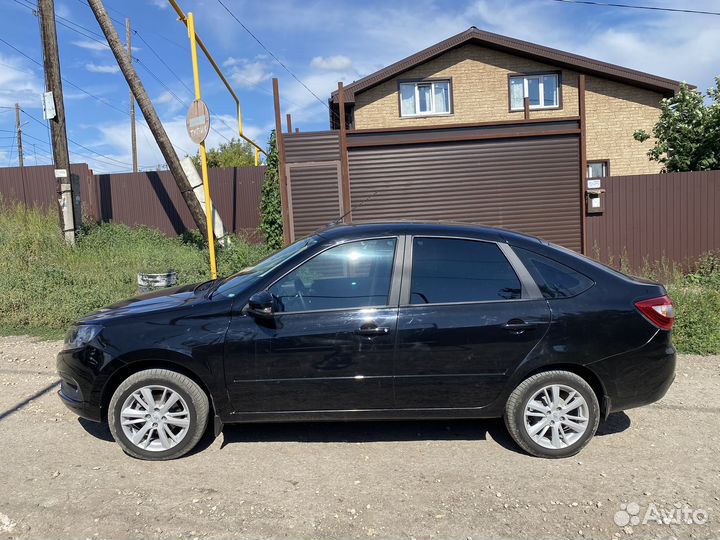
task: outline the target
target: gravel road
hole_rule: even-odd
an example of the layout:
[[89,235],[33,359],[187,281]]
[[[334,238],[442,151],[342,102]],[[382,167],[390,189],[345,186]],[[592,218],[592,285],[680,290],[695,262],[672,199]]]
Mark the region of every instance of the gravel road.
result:
[[[332,538],[387,537],[429,538],[720,538],[720,357],[681,356],[676,381],[663,401],[651,406],[613,415],[579,457],[556,461],[537,459],[520,453],[508,437],[501,421],[463,421],[229,426],[216,441],[206,436],[197,452],[174,462],[148,463],[125,457],[105,426],[78,420],[56,398],[55,355],[61,344],[22,337],[0,338],[0,538],[170,538]],[[691,523],[661,523],[678,515]]]

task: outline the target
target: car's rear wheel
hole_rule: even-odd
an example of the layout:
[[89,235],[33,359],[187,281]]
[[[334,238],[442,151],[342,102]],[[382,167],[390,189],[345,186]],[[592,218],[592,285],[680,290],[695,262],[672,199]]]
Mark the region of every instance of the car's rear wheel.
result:
[[149,369],[132,374],[117,387],[110,401],[108,412],[109,426],[114,438],[127,454],[140,459],[151,460],[167,460],[182,456],[195,446],[205,431],[209,414],[209,400],[202,388],[191,379],[179,373],[164,369]]
[[581,377],[574,373],[557,370],[538,373],[524,380],[512,393],[507,402],[505,412],[505,422],[509,432],[517,444],[524,450],[534,456],[550,458],[560,458],[575,455],[590,441],[597,429],[600,416],[598,399],[590,385]]

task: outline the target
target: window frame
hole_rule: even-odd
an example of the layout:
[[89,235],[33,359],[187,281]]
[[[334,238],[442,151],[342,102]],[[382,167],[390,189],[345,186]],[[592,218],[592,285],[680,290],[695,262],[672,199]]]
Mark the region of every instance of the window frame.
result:
[[[559,110],[563,109],[563,97],[562,70],[552,70],[547,71],[516,73],[509,73],[507,85],[508,89],[508,108],[509,112],[524,112],[524,105],[519,108],[513,108],[512,103],[512,80],[518,78],[523,78],[524,98],[527,91],[527,78],[540,78],[540,105],[530,105],[528,109],[537,111],[544,110]],[[555,75],[557,79],[558,97],[557,105],[547,106],[543,106],[544,88],[544,84],[542,81],[542,76]]]
[[288,275],[324,252],[342,245],[359,242],[377,240],[396,240],[390,279],[390,288],[388,294],[388,302],[384,305],[378,305],[354,307],[348,307],[284,312],[276,312],[274,316],[288,316],[306,314],[312,314],[343,311],[348,312],[367,310],[392,308],[398,306],[400,291],[400,281],[402,269],[402,257],[404,253],[406,239],[405,235],[397,234],[398,235],[375,236],[342,240],[329,245],[293,266],[260,290],[268,291]]
[[[610,159],[598,159],[594,160],[586,160],[586,180],[606,178],[610,176]],[[588,174],[589,170],[589,166],[593,164],[604,164],[605,174],[604,176],[591,176]]]
[[[544,300],[540,289],[517,255],[507,243],[468,236],[429,234],[407,235],[405,242],[404,264],[402,270],[402,282],[400,292],[400,308],[420,308],[430,306],[443,306],[487,304]],[[413,250],[415,238],[426,238],[471,241],[496,245],[508,262],[521,283],[521,297],[514,299],[472,300],[467,301],[417,304],[412,304],[410,300],[411,284],[413,269]]]
[[[453,84],[452,77],[444,77],[440,78],[408,79],[398,80],[397,85],[398,104],[399,118],[404,119],[432,117],[452,116],[454,113],[454,107]],[[431,85],[432,106],[434,110],[434,83],[448,83],[449,90],[448,95],[449,103],[448,112],[417,112],[414,114],[403,114],[402,107],[402,96],[401,89],[403,84],[415,84],[415,101],[416,111],[419,111],[419,96],[418,85],[427,84]]]

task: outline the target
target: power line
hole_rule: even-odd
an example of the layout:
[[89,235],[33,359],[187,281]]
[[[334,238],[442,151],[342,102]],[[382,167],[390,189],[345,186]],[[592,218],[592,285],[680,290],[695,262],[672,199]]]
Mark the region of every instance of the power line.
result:
[[318,96],[298,77],[259,39],[246,25],[242,23],[238,17],[224,4],[222,0],[217,0],[218,2],[228,13],[271,57],[300,84],[313,96],[334,115],[339,116],[329,106],[327,102]]
[[[186,47],[185,47],[172,39],[160,34],[153,30],[153,35],[160,38],[181,49],[186,50]],[[115,8],[106,5],[106,10],[115,12],[122,16],[124,19],[129,17]],[[111,17],[109,18],[122,26],[125,22],[115,18]],[[86,0],[76,0],[82,5],[89,8],[89,6]],[[135,32],[134,28],[132,32]]]
[[[62,81],[106,106],[129,117],[131,113],[114,105],[106,99],[91,93],[73,82],[62,76]],[[38,66],[42,67],[42,64],[18,48],[1,37],[0,36],[0,41],[14,50]],[[173,146],[180,150],[187,155],[191,155],[189,152],[179,145],[173,143]],[[149,129],[147,125],[143,122],[137,122],[141,125]]]
[[[131,166],[131,164],[117,160],[111,157],[96,151],[82,144],[75,141],[68,137],[68,141],[75,145],[88,151],[110,162],[114,162],[121,165],[127,165]],[[30,118],[41,125],[45,124],[40,120],[23,109],[20,110]],[[37,139],[38,138],[27,135],[31,138]]]
[[[69,80],[64,77],[61,79],[66,83],[92,98],[109,107],[129,117],[129,112],[114,105],[110,102],[103,98],[95,95]],[[13,49],[17,52],[42,68],[42,64],[2,38],[0,36],[0,41]],[[105,41],[101,41],[85,34],[75,28],[60,22],[63,26],[99,43],[109,48]],[[87,32],[100,36],[100,35],[78,24],[58,16],[57,18],[65,20],[81,28]],[[176,148],[180,150],[187,155],[191,155],[188,151],[177,144],[171,143]],[[26,7],[35,13],[35,10],[29,5],[21,3],[20,0],[13,0],[20,5]],[[147,70],[162,84],[163,84],[155,75],[151,70]],[[140,125],[150,129],[144,122],[139,122]],[[136,62],[140,62],[139,58],[134,56],[132,57]],[[147,137],[143,132],[143,137]]]
[[652,6],[644,6],[624,4],[599,2],[590,0],[555,0],[553,1],[571,4],[581,4],[602,7],[609,7],[624,8],[646,10],[667,12],[684,13],[720,16],[720,12],[705,11],[676,8],[671,8]]

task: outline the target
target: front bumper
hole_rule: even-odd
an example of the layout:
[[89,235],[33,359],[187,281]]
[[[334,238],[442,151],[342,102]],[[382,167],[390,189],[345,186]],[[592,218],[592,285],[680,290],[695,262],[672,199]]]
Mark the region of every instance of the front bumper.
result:
[[595,372],[603,382],[608,403],[607,413],[620,411],[645,405],[658,401],[665,395],[675,378],[676,352],[671,342],[670,332],[660,330],[644,345],[638,349],[592,363],[587,366]]
[[61,380],[61,387],[57,394],[63,403],[72,411],[79,416],[94,421],[102,421],[102,410],[100,394],[97,390],[97,382],[99,364],[96,360],[99,351],[90,347],[64,350],[57,354],[57,370]]

